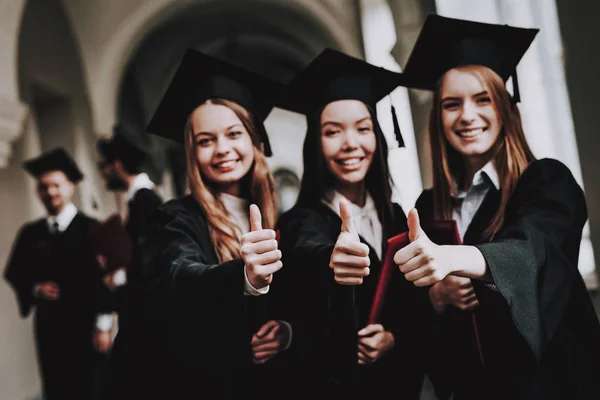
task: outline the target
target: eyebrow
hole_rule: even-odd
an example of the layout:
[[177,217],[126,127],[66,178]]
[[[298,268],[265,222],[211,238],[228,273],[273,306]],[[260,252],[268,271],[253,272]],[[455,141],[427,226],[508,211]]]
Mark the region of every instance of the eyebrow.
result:
[[[341,126],[345,125],[343,123],[335,121],[326,121],[320,125],[323,127],[327,125]],[[368,116],[361,118],[361,119],[354,122],[355,126],[357,124],[359,124],[368,120],[368,121],[372,122],[371,117],[369,116]]]
[[[441,101],[443,102],[449,100],[459,100],[462,98],[460,97],[455,97],[450,96],[443,98]],[[487,90],[485,90],[470,96],[473,97],[477,97],[483,95],[488,94]]]
[[[214,136],[215,134],[211,132],[202,132],[202,131],[194,134],[195,137],[203,135]],[[242,124],[238,123],[236,123],[226,128],[225,131],[228,131],[233,128],[238,126],[242,128]]]

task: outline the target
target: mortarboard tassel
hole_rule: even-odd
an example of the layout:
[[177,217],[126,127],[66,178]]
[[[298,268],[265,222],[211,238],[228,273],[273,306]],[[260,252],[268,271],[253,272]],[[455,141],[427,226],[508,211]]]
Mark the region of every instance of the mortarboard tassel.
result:
[[265,132],[265,135],[262,141],[264,155],[267,157],[271,157],[272,155],[272,151],[268,137]]
[[402,137],[400,128],[396,113],[395,108],[392,103],[391,108],[392,118],[394,129],[395,136],[398,143],[398,147],[401,148],[405,147],[405,145],[404,141]]
[[520,94],[517,76],[516,67],[512,75],[513,95],[513,99],[515,103],[519,103],[520,101]]

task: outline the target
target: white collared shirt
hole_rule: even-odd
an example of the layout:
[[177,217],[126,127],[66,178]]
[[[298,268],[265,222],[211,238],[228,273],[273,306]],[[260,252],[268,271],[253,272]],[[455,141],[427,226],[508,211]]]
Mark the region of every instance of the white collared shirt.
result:
[[[220,193],[219,197],[225,208],[234,220],[237,228],[238,238],[239,240],[242,235],[250,231],[249,210],[249,203],[247,200],[225,193]],[[245,284],[244,287],[244,294],[248,295],[257,296],[265,294],[269,292],[269,286],[258,289],[254,288],[248,279],[246,272],[246,267],[244,267]]]
[[[490,188],[495,187],[496,191],[500,189],[499,177],[496,168],[491,160],[486,165],[476,172],[473,178],[472,184],[467,191],[458,190],[456,181],[454,181],[454,190],[456,203],[453,208],[452,215],[453,219],[456,220],[461,240],[464,240],[464,236],[476,213],[481,206]],[[485,282],[484,286],[497,291],[496,284]]]
[[341,199],[346,199],[350,206],[354,224],[359,234],[375,251],[381,261],[382,255],[383,235],[381,223],[378,216],[374,201],[369,193],[366,194],[365,206],[361,207],[349,201],[343,195],[333,189],[325,196],[327,197],[321,201],[328,206],[339,216],[339,204]]
[[69,203],[64,207],[58,215],[54,216],[49,216],[45,219],[50,230],[52,231],[55,222],[58,223],[58,232],[64,232],[68,227],[72,221],[75,217],[78,211],[73,203]]
[[500,186],[498,173],[492,161],[489,161],[486,165],[476,172],[473,178],[472,184],[467,191],[459,190],[455,180],[453,193],[457,193],[453,196],[457,204],[453,207],[452,218],[456,220],[461,240],[463,240],[464,236],[476,213],[482,204],[488,191],[492,186],[499,190]]
[[125,195],[127,201],[131,201],[134,197],[137,192],[142,189],[146,189],[153,190],[156,186],[150,179],[146,173],[140,173],[133,178]]

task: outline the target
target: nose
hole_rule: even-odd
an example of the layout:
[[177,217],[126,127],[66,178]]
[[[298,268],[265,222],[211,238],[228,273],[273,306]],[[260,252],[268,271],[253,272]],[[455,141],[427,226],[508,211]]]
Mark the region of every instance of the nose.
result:
[[461,111],[460,120],[460,121],[463,125],[467,125],[472,123],[475,119],[477,114],[475,105],[472,102],[468,101],[463,104]]
[[358,147],[358,132],[353,129],[346,131],[344,137],[344,149],[347,150],[352,150]]
[[228,154],[231,150],[231,145],[230,141],[226,138],[221,137],[217,139],[216,147],[215,150],[218,155],[223,155]]
[[58,188],[51,186],[53,187],[48,187],[46,190],[47,195],[50,196],[54,196],[58,194],[59,193]]

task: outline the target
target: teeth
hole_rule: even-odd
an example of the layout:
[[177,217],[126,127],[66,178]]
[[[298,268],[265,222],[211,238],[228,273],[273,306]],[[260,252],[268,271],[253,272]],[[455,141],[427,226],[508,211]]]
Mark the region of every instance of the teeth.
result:
[[238,161],[226,161],[221,163],[215,164],[217,168],[227,168],[232,166]]
[[459,131],[461,137],[472,137],[480,134],[483,133],[483,129],[481,128],[479,128],[479,129]]
[[361,160],[360,158],[348,158],[350,159],[345,159],[340,161],[341,164],[344,165],[354,165],[358,164]]

